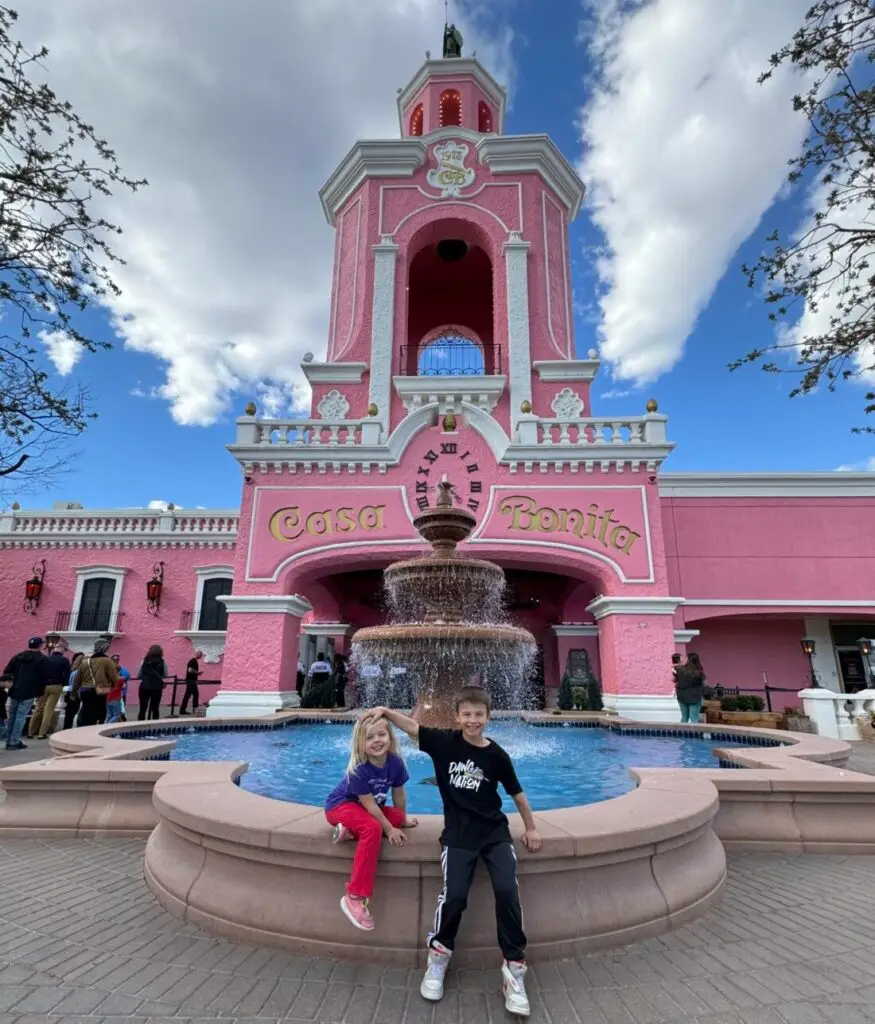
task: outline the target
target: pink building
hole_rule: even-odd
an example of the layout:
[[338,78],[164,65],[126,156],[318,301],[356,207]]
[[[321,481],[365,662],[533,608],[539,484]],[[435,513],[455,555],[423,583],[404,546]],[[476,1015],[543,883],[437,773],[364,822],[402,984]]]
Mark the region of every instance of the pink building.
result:
[[[209,713],[267,714],[295,702],[295,669],[300,651],[307,662],[322,648],[343,651],[356,628],[381,622],[380,573],[387,563],[422,551],[411,522],[445,473],[479,521],[467,552],[496,561],[507,571],[513,619],[532,630],[541,646],[548,701],[552,701],[570,651],[585,648],[602,683],[606,705],[633,719],[676,720],[670,655],[694,646],[712,682],[761,693],[765,683],[788,692],[773,696],[776,708],[793,702],[811,678],[801,639],[815,640],[814,668],[822,684],[837,691],[861,685],[869,675],[856,640],[874,633],[875,559],[861,541],[875,533],[875,474],[673,475],[661,470],[672,449],[665,417],[651,400],[641,415],[599,417],[590,402],[599,356],[575,357],[567,227],[579,211],[585,185],[548,137],[503,135],[505,92],[476,59],[428,60],[398,97],[400,139],[357,142],[320,193],[326,216],[337,236],[326,358],[302,363],[313,392],[310,418],[273,421],[248,405],[231,448],[244,478],[240,511],[16,510],[0,518],[0,577],[5,613],[0,624],[0,657],[11,655],[34,633],[60,632],[79,650],[107,631],[116,634],[115,648],[133,669],[149,642],[163,643],[173,670],[181,673],[194,648],[206,651],[205,677],[223,681]],[[24,609],[25,584],[35,573],[43,579],[37,606]],[[161,578],[160,601],[147,602],[147,583]]]

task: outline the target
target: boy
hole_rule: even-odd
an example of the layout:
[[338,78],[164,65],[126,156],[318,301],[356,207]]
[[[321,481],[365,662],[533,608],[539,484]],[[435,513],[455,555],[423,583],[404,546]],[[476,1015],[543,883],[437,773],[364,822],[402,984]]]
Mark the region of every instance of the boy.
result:
[[415,720],[385,707],[374,708],[369,715],[385,718],[417,742],[421,750],[432,758],[444,809],[445,826],[441,837],[444,886],[438,900],[433,929],[428,938],[428,965],[420,990],[426,1000],[435,1001],[442,999],[444,979],[478,861],[481,857],[487,867],[495,894],[498,940],[503,954],[502,987],[508,1012],[528,1018],[531,1009],[525,990],[525,940],[516,874],[516,861],[507,818],[502,811],[498,783],[512,797],[525,826],[523,843],[530,852],[537,852],[542,844],[529,806],[509,756],[498,744],[483,735],[491,713],[491,698],[485,690],[471,686],[461,691],[453,704],[459,729],[449,730],[421,727]]

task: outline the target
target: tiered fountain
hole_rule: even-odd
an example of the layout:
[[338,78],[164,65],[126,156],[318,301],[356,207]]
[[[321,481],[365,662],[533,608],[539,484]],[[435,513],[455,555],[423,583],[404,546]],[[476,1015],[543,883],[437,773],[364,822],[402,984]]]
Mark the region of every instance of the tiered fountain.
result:
[[352,658],[366,704],[378,702],[379,690],[369,694],[368,679],[381,679],[390,672],[403,669],[417,688],[416,716],[422,724],[445,727],[453,724],[452,698],[459,689],[473,683],[502,688],[510,699],[519,701],[536,651],[535,639],[527,630],[502,623],[505,580],[502,568],[490,562],[461,556],[456,547],[472,533],[477,521],[467,510],[453,506],[453,485],[445,478],[437,485],[436,503],[414,519],[414,527],[433,550],[426,556],[394,563],[385,570],[384,579],[391,619],[390,625],[359,629],[352,638]]

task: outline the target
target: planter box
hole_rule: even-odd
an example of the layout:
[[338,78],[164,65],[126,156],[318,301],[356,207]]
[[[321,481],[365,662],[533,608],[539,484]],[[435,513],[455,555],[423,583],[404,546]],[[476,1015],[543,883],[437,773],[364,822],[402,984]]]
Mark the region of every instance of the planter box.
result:
[[720,724],[776,729],[783,718],[781,713],[758,712],[728,712],[722,711],[720,715]]
[[859,718],[855,720],[861,739],[868,742],[875,742],[875,724],[868,718]]
[[791,716],[784,716],[782,727],[789,731],[812,734],[815,732],[813,722],[808,716],[802,715],[793,715]]

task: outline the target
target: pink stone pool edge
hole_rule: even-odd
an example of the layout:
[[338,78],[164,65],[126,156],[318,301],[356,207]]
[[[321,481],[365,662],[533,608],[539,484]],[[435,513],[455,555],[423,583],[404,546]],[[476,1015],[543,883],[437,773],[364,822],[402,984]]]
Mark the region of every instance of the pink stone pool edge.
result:
[[[337,907],[349,869],[351,848],[331,846],[329,828],[320,808],[261,797],[234,785],[246,763],[143,760],[168,754],[174,741],[119,740],[119,733],[142,730],[142,723],[71,730],[51,737],[54,758],[1,770],[0,836],[82,837],[147,835],[145,878],[161,904],[171,913],[228,938],[354,961],[411,966],[421,964],[423,939],[430,925],[440,884],[438,857],[439,816],[424,816],[404,849],[384,849],[373,907],[378,928],[367,936],[352,929]],[[536,856],[518,848],[520,884],[533,963],[641,940],[692,920],[718,901],[725,881],[726,851],[875,853],[875,778],[842,770],[851,750],[847,744],[810,735],[726,727],[677,725],[671,731],[760,737],[793,742],[793,746],[731,748],[720,756],[748,769],[636,769],[638,787],[628,794],[596,804],[535,814],[545,845]],[[461,966],[479,967],[495,963],[494,917],[488,881],[478,873],[455,960]],[[614,716],[566,715],[568,721],[597,718],[628,731],[666,727],[622,720]],[[270,721],[277,724],[296,718],[325,721],[326,713],[284,712]],[[268,724],[262,720],[227,720],[200,726]],[[188,729],[197,722],[161,722],[161,728]],[[525,714],[526,720],[557,722],[553,715]],[[522,823],[512,817],[512,830],[519,835]]]

